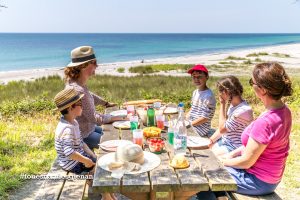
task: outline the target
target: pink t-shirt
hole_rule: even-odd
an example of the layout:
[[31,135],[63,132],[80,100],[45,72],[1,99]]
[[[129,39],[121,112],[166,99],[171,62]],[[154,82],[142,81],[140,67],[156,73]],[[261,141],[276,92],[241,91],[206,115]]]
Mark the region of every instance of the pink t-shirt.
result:
[[255,175],[259,179],[265,182],[273,184],[277,183],[280,181],[284,171],[286,159],[287,159],[289,148],[289,137],[291,129],[292,120],[291,116],[291,112],[287,106],[277,109],[267,111],[263,113],[245,129],[241,136],[242,144],[246,147],[249,137],[249,136],[253,139],[259,143],[268,145],[256,162],[251,168],[247,169],[247,173],[248,172]]

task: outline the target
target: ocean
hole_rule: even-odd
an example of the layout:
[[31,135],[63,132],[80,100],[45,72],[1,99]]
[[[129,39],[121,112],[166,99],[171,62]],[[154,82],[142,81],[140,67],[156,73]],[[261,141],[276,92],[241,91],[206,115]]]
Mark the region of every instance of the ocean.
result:
[[93,46],[99,63],[107,63],[125,61],[149,59],[166,58],[189,55],[196,55],[212,53],[217,53],[239,49],[244,49],[257,47],[283,44],[300,43],[300,34],[174,34],[124,34],[108,34],[110,33],[101,34],[50,33],[0,33],[0,71],[12,71],[30,69],[59,67],[63,67],[69,63],[70,59],[70,52],[72,49],[82,45],[88,45]]

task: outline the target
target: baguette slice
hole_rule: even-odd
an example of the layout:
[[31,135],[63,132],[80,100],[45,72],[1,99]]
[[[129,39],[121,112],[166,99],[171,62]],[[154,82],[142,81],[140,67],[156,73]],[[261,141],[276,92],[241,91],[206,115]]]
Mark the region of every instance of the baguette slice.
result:
[[155,102],[162,102],[162,100],[158,99],[151,99],[147,100],[143,100],[131,101],[125,102],[123,105],[125,106],[130,105],[134,105],[149,104],[153,104]]

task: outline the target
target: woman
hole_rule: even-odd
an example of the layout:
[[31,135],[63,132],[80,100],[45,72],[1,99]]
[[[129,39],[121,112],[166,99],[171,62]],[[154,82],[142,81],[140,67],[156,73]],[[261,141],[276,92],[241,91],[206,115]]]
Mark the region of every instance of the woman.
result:
[[253,71],[252,77],[249,82],[253,88],[256,95],[262,102],[266,110],[254,121],[246,128],[242,134],[241,138],[243,146],[229,153],[221,160],[227,168],[237,183],[238,187],[237,193],[252,195],[263,195],[273,192],[281,180],[284,171],[289,149],[289,138],[292,121],[291,112],[287,106],[282,102],[282,97],[292,95],[291,81],[282,66],[277,63],[270,62],[256,65]]
[[[243,88],[239,80],[234,76],[228,76],[220,79],[217,83],[217,89],[219,92],[220,109],[219,118],[219,126],[215,133],[210,137],[210,146],[215,154],[219,156],[234,150],[242,145],[241,140],[241,135],[244,129],[250,124],[253,119],[253,112],[251,108],[248,104],[242,97],[243,92]],[[226,111],[226,105],[228,106]]]
[[95,69],[98,67],[95,55],[92,47],[88,46],[82,46],[77,48],[76,48],[71,51],[71,63],[66,67],[64,71],[65,75],[66,87],[72,87],[78,92],[85,95],[82,99],[82,115],[76,118],[79,124],[80,130],[84,141],[90,149],[97,148],[100,141],[100,138],[103,133],[101,128],[99,125],[112,122],[118,120],[123,120],[126,118],[117,117],[113,117],[107,114],[100,114],[95,111],[95,106],[102,105],[108,107],[115,106],[116,104],[106,101],[89,91],[87,87],[87,82],[91,76],[95,74]]

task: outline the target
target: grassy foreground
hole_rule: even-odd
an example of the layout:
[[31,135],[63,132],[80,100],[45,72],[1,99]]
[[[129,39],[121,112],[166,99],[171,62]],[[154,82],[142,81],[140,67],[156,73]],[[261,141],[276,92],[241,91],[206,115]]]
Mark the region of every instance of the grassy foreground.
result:
[[[7,85],[0,85],[0,195],[0,199],[7,199],[10,191],[20,187],[25,183],[20,177],[21,174],[40,174],[48,171],[52,161],[56,156],[54,145],[54,131],[59,117],[58,113],[51,110],[54,108],[53,98],[56,93],[63,89],[64,85],[63,81],[59,77],[55,77],[44,78],[31,82],[11,82]],[[106,99],[120,104],[127,100],[131,100],[157,98],[161,99],[165,102],[173,102],[177,103],[181,101],[188,107],[191,97],[192,92],[195,88],[192,83],[190,77],[141,76],[131,77],[95,76],[88,84],[90,90],[100,95]],[[299,161],[300,153],[300,107],[300,77],[293,77],[294,96],[285,99],[292,111],[293,115],[293,124],[291,138],[291,150],[288,159],[283,181],[283,188],[279,188],[279,193],[294,194],[300,195],[300,165]],[[248,82],[249,77],[240,77],[241,81],[244,87],[244,97],[252,106],[257,117],[263,110],[263,106],[255,96],[253,91]],[[209,86],[217,94],[215,90],[215,83],[218,77],[210,77]],[[218,108],[213,121],[213,126],[216,127],[218,120]]]

